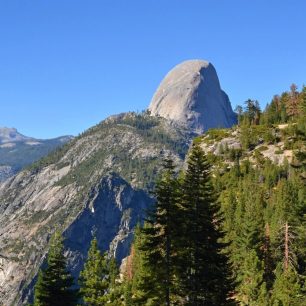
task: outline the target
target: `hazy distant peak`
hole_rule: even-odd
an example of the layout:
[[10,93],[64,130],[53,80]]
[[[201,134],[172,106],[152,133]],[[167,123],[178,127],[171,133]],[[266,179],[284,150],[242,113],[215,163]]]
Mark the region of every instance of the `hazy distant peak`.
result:
[[15,142],[21,142],[33,140],[33,138],[25,136],[19,133],[16,128],[0,127],[0,143]]

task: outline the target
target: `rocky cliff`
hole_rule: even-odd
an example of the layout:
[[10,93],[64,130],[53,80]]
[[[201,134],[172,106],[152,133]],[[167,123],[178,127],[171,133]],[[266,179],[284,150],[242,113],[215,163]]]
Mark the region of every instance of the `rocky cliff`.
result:
[[230,127],[236,123],[236,116],[232,109],[228,96],[221,89],[216,71],[212,64],[206,61],[198,60],[189,60],[178,65],[171,70],[162,81],[153,98],[150,104],[149,109],[153,115],[157,115],[174,121],[185,126],[189,129],[199,134],[211,128]]
[[135,224],[142,221],[146,210],[153,202],[149,192],[160,168],[163,157],[171,156],[180,167],[187,151],[191,135],[186,131],[178,128],[163,118],[157,118],[144,114],[130,113],[112,117],[92,128],[40,161],[0,185],[0,300],[5,306],[22,304],[31,291],[32,280],[43,261],[47,250],[47,243],[55,228],[60,228],[66,233],[66,250],[73,273],[76,277],[82,266],[93,232],[98,238],[99,247],[103,250],[109,250],[120,260],[127,255]]

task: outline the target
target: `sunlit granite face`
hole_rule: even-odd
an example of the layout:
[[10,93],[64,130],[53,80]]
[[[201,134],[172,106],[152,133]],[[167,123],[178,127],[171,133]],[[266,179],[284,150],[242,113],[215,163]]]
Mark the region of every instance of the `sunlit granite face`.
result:
[[236,116],[231,107],[228,96],[221,89],[216,71],[212,64],[206,61],[200,60],[190,60],[182,63],[173,68],[166,76],[155,93],[150,104],[149,109],[152,115],[157,115],[169,119],[186,126],[198,134],[202,133],[210,128],[225,127],[230,127],[236,123]]

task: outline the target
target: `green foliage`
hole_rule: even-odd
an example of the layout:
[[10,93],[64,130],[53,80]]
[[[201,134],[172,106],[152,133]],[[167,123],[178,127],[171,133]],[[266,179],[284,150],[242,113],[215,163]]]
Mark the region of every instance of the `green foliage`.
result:
[[[135,306],[164,305],[223,305],[235,303],[228,298],[232,296],[239,305],[303,305],[306,274],[306,221],[305,160],[304,145],[306,133],[306,120],[303,116],[305,99],[305,86],[298,96],[300,102],[299,113],[288,113],[288,102],[292,97],[289,92],[274,98],[265,111],[261,112],[256,101],[248,100],[246,106],[239,115],[241,150],[230,149],[223,145],[218,156],[210,152],[205,157],[199,146],[201,142],[212,144],[232,135],[229,130],[210,129],[207,134],[196,138],[187,163],[187,169],[176,176],[170,161],[155,185],[156,209],[151,212],[143,228],[137,227],[127,266],[123,283],[118,283],[118,270],[114,261],[108,261],[100,253],[94,240],[81,276],[81,289],[85,305],[131,305]],[[159,118],[148,118],[148,114],[131,114],[99,124],[85,134],[98,133],[102,139],[113,128],[118,136],[128,129],[144,138],[147,145],[154,143],[163,148],[186,152],[185,144],[176,142],[177,138],[173,137],[163,129],[163,121]],[[158,177],[158,160],[145,161],[127,155],[124,148],[114,147],[112,154],[119,165],[125,165],[120,170],[123,176],[130,180],[136,175],[149,190],[148,184]],[[58,184],[63,185],[73,182],[83,186],[90,184],[95,168],[102,167],[107,155],[107,151],[101,150],[84,161]],[[294,149],[294,161],[278,167],[261,154],[268,149],[267,145],[278,143],[284,140],[285,148]],[[287,251],[293,260],[288,269],[284,268],[285,251],[283,229],[285,224],[289,224],[294,238],[287,243]],[[272,125],[289,122],[287,129]],[[93,296],[93,300],[85,300],[86,294]],[[282,148],[273,153],[282,154]],[[224,164],[224,158],[232,162]],[[114,163],[113,171],[118,171]]]
[[228,136],[229,136],[229,130],[227,129],[209,129],[206,134],[207,135],[209,140],[219,141]]
[[270,128],[266,128],[266,129],[263,134],[263,138],[265,142],[269,144],[273,144],[276,140],[275,132],[274,130]]
[[[152,269],[152,267],[148,262],[147,252],[145,251],[148,241],[146,236],[143,230],[138,226],[135,231],[135,236],[134,241],[131,252],[131,262],[127,268],[126,275],[126,281],[124,285],[124,295],[125,299],[130,305],[137,306],[147,306],[152,305],[159,306],[159,295],[162,291],[161,285],[163,280],[159,279],[157,269]],[[163,298],[164,294],[160,297]],[[145,225],[145,227],[149,225]]]
[[[110,148],[101,148],[90,155],[90,157],[84,160],[75,167],[65,176],[55,184],[61,186],[65,186],[75,182],[79,186],[91,186],[94,179],[93,175],[97,169],[101,169],[105,168],[106,159],[112,158],[112,165],[110,169],[106,169],[106,171],[118,172],[122,177],[128,181],[133,181],[139,188],[152,190],[153,185],[157,178],[160,167],[160,161],[155,157],[145,159],[140,156],[134,156],[134,151],[128,152],[126,145],[115,145]],[[157,150],[169,150],[177,153],[183,158],[188,150],[188,144],[184,135],[174,132],[173,128],[166,125],[164,119],[150,116],[145,113],[139,114],[131,113],[113,120],[107,120],[90,129],[78,138],[87,137],[94,135],[97,141],[102,141],[111,134],[114,142],[121,140],[127,132],[132,133],[136,139],[140,142],[142,147],[153,147]],[[80,154],[83,148],[80,146]],[[137,182],[135,182],[135,178],[137,178]]]
[[159,291],[159,302],[164,301],[164,305],[170,305],[170,299],[173,300],[175,291],[174,272],[177,250],[174,245],[177,238],[177,223],[180,212],[177,205],[178,193],[178,183],[174,176],[174,166],[172,161],[168,159],[164,164],[164,171],[162,177],[158,180],[155,188],[156,202],[156,206],[148,221],[151,226],[148,226],[143,229],[146,237],[146,243],[143,248],[147,255],[146,257],[148,268],[155,271],[158,275],[159,278],[164,280],[156,290]]
[[33,172],[37,172],[41,169],[51,164],[58,162],[67,152],[75,143],[77,141],[78,137],[76,137],[71,141],[59,147],[47,155],[30,165],[25,168]]
[[[263,278],[264,273],[264,269],[263,264],[258,257],[254,249],[249,251],[243,254],[245,255],[241,258],[240,267],[240,271],[244,273],[238,274],[237,281],[239,282],[238,291],[238,298],[242,305],[248,305],[252,306],[261,305],[267,305],[267,294],[266,285]],[[260,299],[263,303],[259,304]]]
[[260,152],[268,150],[268,147],[263,145],[264,146],[260,146],[257,150]]
[[245,105],[244,119],[243,117],[244,122],[251,125],[255,125],[259,124],[260,120],[261,112],[259,104],[260,103],[256,100],[248,99],[245,103],[246,107]]
[[150,213],[147,221],[142,229],[138,228],[135,234],[135,239],[131,256],[133,256],[133,262],[130,273],[134,274],[131,280],[124,286],[128,289],[125,294],[125,299],[128,299],[131,305],[160,305],[161,303],[168,305],[177,299],[175,291],[176,287],[174,274],[176,249],[174,245],[177,233],[177,227],[178,209],[177,205],[178,187],[178,183],[174,176],[174,167],[171,160],[166,160],[164,164],[164,170],[162,175],[156,184],[155,190],[156,200],[156,208]]
[[227,272],[227,259],[221,252],[223,245],[219,243],[222,233],[218,230],[219,224],[218,207],[214,190],[211,184],[210,173],[210,167],[200,147],[194,146],[189,156],[187,164],[188,166],[182,184],[182,194],[180,203],[183,211],[181,224],[182,230],[179,240],[179,255],[181,262],[178,273],[180,280],[180,288],[185,295],[189,297],[188,305],[196,305],[204,302],[215,305],[224,305],[230,288]]
[[156,194],[157,202],[156,208],[143,229],[138,229],[135,235],[135,241],[131,253],[133,260],[131,277],[127,279],[125,287],[127,290],[125,295],[131,305],[201,305],[205,303],[209,305],[224,305],[231,304],[228,291],[232,290],[226,254],[221,253],[225,246],[218,241],[224,236],[220,231],[220,220],[219,209],[211,182],[210,173],[210,167],[201,149],[195,145],[190,153],[187,171],[175,179],[171,162],[167,162],[165,172],[156,185]]
[[118,278],[119,271],[115,260],[113,259],[107,260],[107,254],[102,255],[99,251],[96,238],[94,238],[91,243],[90,248],[88,252],[88,256],[83,269],[80,274],[79,280],[80,288],[80,294],[85,305],[93,306],[106,305],[104,304],[111,305],[113,301],[117,299],[116,279]]
[[299,277],[295,270],[291,268],[284,270],[282,264],[279,264],[276,269],[276,277],[274,285],[273,292],[271,299],[272,303],[272,306],[298,306],[302,305],[306,302],[306,298],[301,293],[301,286],[299,282]]
[[160,124],[160,120],[157,117],[151,116],[148,114],[144,112],[140,114],[135,113],[131,113],[134,115],[132,116],[126,116],[122,119],[120,123],[123,124],[125,124],[136,128],[142,131],[151,129],[158,126]]
[[270,104],[268,104],[263,114],[261,122],[268,125],[284,123],[295,121],[297,121],[301,118],[305,117],[306,102],[305,101],[305,85],[300,92],[297,89],[296,85],[292,84],[289,91],[282,93],[281,96],[277,95],[274,96]]
[[[231,135],[230,130],[214,129],[195,139],[189,158],[187,170],[182,172],[176,182],[178,192],[173,206],[178,230],[173,228],[170,262],[166,260],[167,256],[166,239],[167,228],[161,225],[168,215],[167,210],[160,210],[157,202],[157,214],[136,234],[133,249],[133,276],[124,284],[126,305],[159,305],[158,298],[162,301],[167,301],[166,294],[170,278],[170,305],[223,305],[232,301],[226,299],[230,291],[240,305],[304,305],[303,297],[306,275],[306,236],[305,225],[306,205],[304,148],[306,125],[303,106],[299,107],[299,113],[288,113],[288,102],[294,93],[285,93],[275,98],[262,114],[256,101],[248,100],[245,109],[241,108],[239,115],[241,150],[234,150],[224,146],[219,148],[219,156],[209,153],[204,157],[198,145],[202,143],[213,144]],[[289,148],[294,149],[294,161],[290,164],[285,161],[283,166],[279,166],[266,159],[261,152],[266,151],[269,144],[278,144],[284,140],[284,149]],[[288,223],[292,229],[294,238],[287,243],[287,251],[294,262],[287,271],[282,268],[285,257],[283,227]],[[214,174],[212,179],[207,161],[214,165]],[[221,215],[219,211],[216,191],[220,192]],[[287,128],[272,125],[289,122]],[[235,280],[235,289],[231,292],[231,277]],[[304,104],[305,88],[299,97]],[[281,143],[274,153],[282,154]],[[230,166],[223,163],[225,157],[232,162]],[[232,269],[230,278],[228,274],[229,265]],[[157,264],[153,267],[154,259]]]
[[106,255],[103,256],[98,249],[97,244],[97,240],[94,238],[91,243],[87,259],[84,265],[84,269],[81,271],[79,280],[80,288],[80,293],[86,305],[100,305],[106,302],[106,297],[105,297],[108,288],[107,269]]
[[195,137],[193,140],[193,144],[198,144],[202,142],[203,140],[203,136],[197,136],[199,137]]
[[278,140],[276,134],[276,132],[271,128],[265,125],[252,125],[242,124],[240,130],[240,141],[244,150],[254,149],[255,146],[263,142],[263,139],[267,144],[272,143]]
[[66,260],[63,254],[63,240],[60,233],[56,231],[50,242],[50,247],[47,260],[47,268],[39,271],[38,280],[35,286],[34,301],[34,306],[62,306],[77,305],[77,291],[71,288],[73,285],[73,279],[67,270],[66,265]]
[[277,150],[276,149],[274,153],[277,154],[283,154],[284,151],[280,149]]
[[288,117],[286,111],[286,103],[288,95],[289,94],[285,93],[280,96],[276,95],[275,95],[272,100],[270,104],[267,105],[262,117],[262,122],[268,125],[277,124],[287,122]]
[[[264,160],[255,167],[249,167],[247,160],[241,163],[239,176],[236,172],[235,167],[226,172],[220,170],[215,177],[215,184],[221,192],[220,197],[221,207],[224,217],[222,225],[225,232],[224,242],[228,244],[227,248],[233,268],[233,272],[236,282],[236,297],[241,305],[302,305],[306,300],[302,300],[304,281],[306,273],[305,261],[306,255],[306,244],[305,219],[306,206],[305,199],[306,190],[302,175],[303,167],[293,167],[287,164],[278,166],[269,161]],[[289,223],[292,233],[288,246],[290,259],[293,263],[286,283],[282,272],[277,267],[283,265],[285,251],[284,246],[284,225],[287,221]]]

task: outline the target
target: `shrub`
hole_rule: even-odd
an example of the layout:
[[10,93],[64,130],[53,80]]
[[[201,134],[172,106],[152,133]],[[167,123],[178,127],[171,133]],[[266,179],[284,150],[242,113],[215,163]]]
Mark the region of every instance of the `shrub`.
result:
[[268,147],[263,145],[264,146],[260,146],[257,150],[261,152],[264,151],[268,150]]

